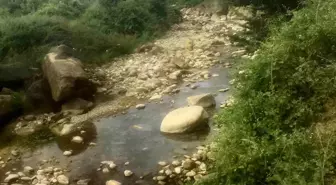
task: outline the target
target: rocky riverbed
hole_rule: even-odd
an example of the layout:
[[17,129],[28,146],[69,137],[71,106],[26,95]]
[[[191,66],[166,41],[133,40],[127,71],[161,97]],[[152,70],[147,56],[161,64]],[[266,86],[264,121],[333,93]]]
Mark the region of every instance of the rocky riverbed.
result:
[[186,99],[191,96],[209,93],[216,98],[205,105],[217,105],[210,109],[205,106],[210,118],[214,110],[228,105],[229,83],[227,70],[231,65],[232,57],[244,55],[245,51],[234,46],[229,40],[228,36],[244,29],[245,20],[240,19],[233,15],[228,20],[223,16],[212,15],[196,8],[182,10],[183,22],[173,27],[166,35],[152,43],[140,46],[134,54],[118,58],[101,67],[86,69],[91,81],[98,86],[95,105],[79,100],[82,112],[73,114],[68,112],[36,115],[28,115],[21,117],[8,127],[4,142],[11,141],[9,146],[4,146],[0,152],[0,177],[5,184],[36,184],[40,185],[57,184],[105,184],[109,185],[126,184],[179,184],[184,182],[198,180],[207,174],[208,167],[206,163],[211,157],[211,145],[206,145],[206,140],[213,135],[215,128],[211,126],[198,132],[179,135],[167,135],[160,133],[160,124],[165,116],[172,110],[187,106],[199,99],[192,98]]

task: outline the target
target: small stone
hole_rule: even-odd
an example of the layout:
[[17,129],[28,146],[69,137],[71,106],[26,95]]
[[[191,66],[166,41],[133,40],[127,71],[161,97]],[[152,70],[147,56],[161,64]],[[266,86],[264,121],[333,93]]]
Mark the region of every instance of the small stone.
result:
[[91,142],[90,141],[89,146],[96,146],[97,144],[93,142]]
[[143,109],[147,106],[144,104],[138,104],[137,106],[136,104],[136,109],[141,110],[139,109]]
[[30,181],[33,180],[29,177],[21,177],[20,179],[23,181]]
[[188,177],[192,177],[196,175],[196,172],[195,171],[191,171],[187,173],[186,176]]
[[163,181],[168,177],[164,176],[158,176],[156,177],[157,181]]
[[119,182],[114,180],[110,180],[106,182],[105,185],[123,185]]
[[194,176],[195,181],[198,181],[202,179],[203,177],[203,176],[199,174]]
[[124,166],[125,165],[126,166],[130,164],[130,162],[125,162]]
[[156,95],[158,94],[154,95],[149,99],[150,101],[161,100],[162,99],[162,95]]
[[218,90],[220,92],[225,92],[229,91],[229,88],[227,88]]
[[108,168],[103,168],[102,172],[105,173],[105,174],[110,172]]
[[[85,134],[87,132],[83,130],[79,132],[82,134]],[[87,180],[87,179],[86,178],[86,180]]]
[[18,156],[19,154],[20,153],[16,150],[12,150],[11,153],[13,156]]
[[44,170],[37,170],[36,174],[39,175],[43,175],[45,173]]
[[69,178],[64,175],[60,175],[58,176],[57,177],[57,182],[60,184],[64,185],[68,185],[69,183]]
[[164,170],[160,170],[159,173],[160,174],[164,174]]
[[22,172],[18,172],[17,174],[21,177],[27,176]]
[[17,174],[9,174],[4,180],[4,182],[8,183],[9,182],[15,181],[15,180],[19,179],[19,175]]
[[220,75],[218,74],[212,74],[212,77],[218,77]]
[[83,138],[80,136],[74,136],[71,141],[71,142],[76,143],[83,143]]
[[201,163],[199,167],[200,170],[202,171],[206,171],[207,169],[207,167],[205,163]]
[[167,166],[167,162],[163,161],[161,161],[157,163],[161,166]]
[[165,174],[168,176],[172,174],[173,172],[169,169],[165,171]]
[[180,174],[182,172],[182,168],[180,167],[176,167],[174,170],[174,171],[176,174]]
[[129,170],[125,170],[124,173],[125,177],[128,177],[133,175],[133,172]]
[[192,89],[195,89],[199,87],[197,86],[199,85],[194,84],[190,85],[191,90]]
[[72,155],[72,151],[64,151],[63,154],[65,156],[71,156]]
[[177,160],[174,160],[172,163],[173,166],[177,166],[181,165],[181,162]]
[[32,185],[34,185],[38,183],[38,179],[34,179],[32,182]]
[[23,118],[27,121],[32,121],[36,118],[35,117],[34,115],[28,115]]
[[116,164],[112,163],[110,163],[109,166],[110,169],[114,169],[118,166]]
[[159,181],[158,184],[161,185],[165,185],[167,183],[163,181]]
[[25,166],[23,170],[23,172],[27,174],[31,174],[34,170],[33,168],[29,166]]
[[220,57],[221,53],[220,55],[220,52],[216,52],[218,53],[215,53],[215,57]]

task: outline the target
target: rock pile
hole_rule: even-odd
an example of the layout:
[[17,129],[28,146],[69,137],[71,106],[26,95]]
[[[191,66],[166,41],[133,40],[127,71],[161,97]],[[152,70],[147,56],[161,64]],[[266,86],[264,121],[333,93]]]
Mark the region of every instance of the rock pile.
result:
[[185,155],[182,160],[173,160],[170,164],[166,163],[165,165],[160,164],[161,168],[156,176],[152,177],[154,181],[161,185],[168,184],[184,184],[187,182],[192,182],[197,181],[201,179],[208,174],[209,168],[206,163],[209,160],[213,160],[213,155],[210,150],[212,146],[197,146],[197,152],[191,156]]

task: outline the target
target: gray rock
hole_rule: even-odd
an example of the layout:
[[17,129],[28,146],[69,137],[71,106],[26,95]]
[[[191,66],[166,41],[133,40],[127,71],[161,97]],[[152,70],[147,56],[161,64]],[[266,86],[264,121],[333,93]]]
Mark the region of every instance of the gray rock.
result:
[[80,61],[71,57],[63,59],[59,59],[57,53],[52,52],[47,55],[44,62],[42,67],[44,75],[48,81],[53,99],[57,102],[61,101],[66,100],[73,97],[88,96],[92,95],[96,91],[96,87],[88,79]]
[[69,178],[67,176],[63,175],[59,175],[58,177],[57,175],[57,182],[62,185],[68,185],[69,183]]
[[139,109],[137,110],[142,109],[143,109],[147,106],[144,104],[138,104],[137,106],[136,104],[136,109]]
[[209,117],[209,116],[202,106],[192,106],[190,107],[186,107],[177,109],[167,114],[167,115],[163,120],[160,128],[161,132],[166,133],[184,133],[192,131],[197,127],[199,127],[207,124]]
[[129,170],[125,170],[124,172],[124,176],[127,177],[128,177],[133,175],[133,172]]
[[213,95],[209,93],[205,94],[204,94],[193,96],[191,96],[187,98],[188,104],[191,106],[196,106],[194,105],[201,106],[204,108],[208,108],[216,105],[216,103],[215,99]]
[[83,143],[83,138],[80,136],[74,136],[71,141],[71,142],[76,143]]
[[65,156],[71,156],[72,155],[72,151],[64,151],[63,154]]
[[4,182],[8,183],[9,182],[15,181],[15,180],[19,179],[20,176],[17,174],[9,174],[4,180]]

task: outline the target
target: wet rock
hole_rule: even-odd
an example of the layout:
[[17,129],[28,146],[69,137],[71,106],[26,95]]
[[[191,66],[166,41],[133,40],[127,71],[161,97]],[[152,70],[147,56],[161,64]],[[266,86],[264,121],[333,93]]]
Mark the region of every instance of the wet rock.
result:
[[136,104],[136,109],[141,110],[139,109],[143,109],[147,106],[144,104],[138,104],[137,106]]
[[4,180],[4,182],[8,182],[6,183],[14,181],[18,179],[19,179],[19,175],[17,174],[9,174]]
[[170,169],[167,169],[165,172],[166,175],[169,176],[173,173]]
[[89,185],[91,181],[91,179],[81,179],[83,180],[78,180],[77,183],[77,185]]
[[196,167],[196,163],[193,161],[189,159],[187,159],[183,162],[182,167],[183,165],[183,169],[188,170],[194,169]]
[[156,95],[158,94],[154,95],[149,99],[150,101],[161,100],[162,98],[162,96],[160,95]]
[[63,175],[59,175],[58,177],[57,175],[57,182],[62,185],[68,185],[69,183],[69,178],[67,176]]
[[21,177],[20,180],[25,181],[30,181],[33,180],[29,177]]
[[44,62],[42,67],[43,71],[45,77],[48,81],[53,99],[57,102],[65,100],[74,97],[89,96],[93,94],[96,90],[93,84],[89,80],[86,75],[79,60],[70,57],[65,59],[59,59],[57,53],[52,53],[47,54]]
[[125,170],[124,172],[124,176],[127,177],[128,177],[133,175],[133,172],[129,170]]
[[161,161],[157,163],[161,166],[166,166],[167,164],[167,162],[163,161]]
[[229,88],[227,88],[218,90],[220,92],[225,92],[229,91]]
[[194,84],[190,85],[191,90],[192,89],[195,89],[199,87],[197,86],[199,85]]
[[74,136],[71,141],[71,142],[76,143],[83,143],[83,138],[80,136]]
[[215,99],[213,95],[209,93],[205,94],[204,94],[193,96],[191,96],[187,98],[188,104],[191,106],[197,105],[198,106],[202,106],[204,108],[208,108],[213,106],[217,104],[216,103]]
[[114,180],[110,180],[106,182],[105,185],[123,185],[119,182]]
[[184,133],[189,132],[195,129],[196,128],[207,124],[209,117],[206,111],[200,106],[189,106],[191,107],[186,107],[177,109],[169,113],[168,114],[162,121],[160,130],[164,133]]
[[63,154],[65,156],[71,156],[72,155],[72,151],[64,151]]
[[80,98],[76,98],[76,99],[71,100],[62,105],[62,112],[68,112],[74,115],[78,115],[87,112],[93,108],[94,104],[92,102],[88,101],[85,100]]

